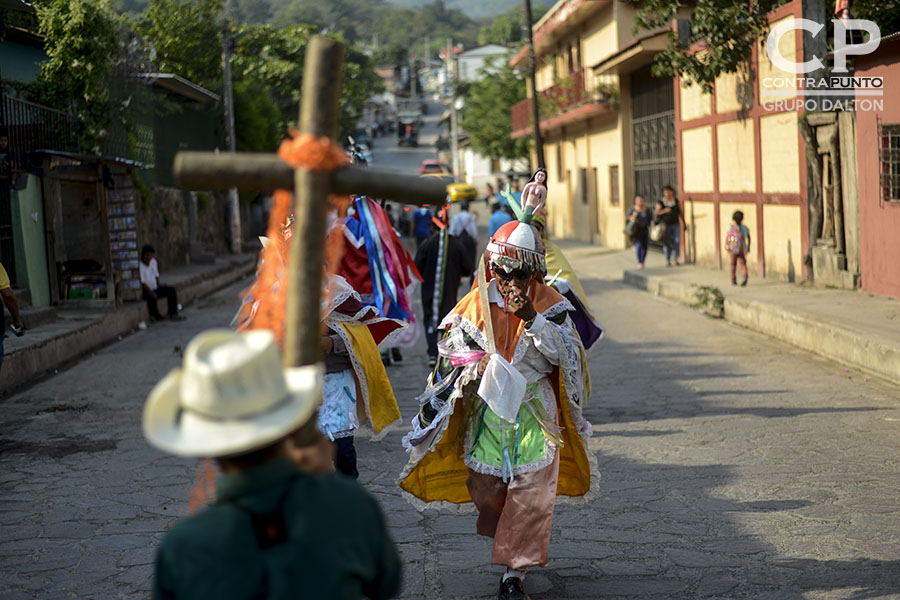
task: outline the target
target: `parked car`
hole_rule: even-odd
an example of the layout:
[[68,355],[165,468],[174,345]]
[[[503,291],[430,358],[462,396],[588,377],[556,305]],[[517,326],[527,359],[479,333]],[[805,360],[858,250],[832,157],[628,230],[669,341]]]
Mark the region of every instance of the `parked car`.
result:
[[442,173],[451,174],[451,169],[446,164],[434,159],[426,159],[421,162],[419,169],[419,174],[438,174]]
[[465,200],[472,201],[476,200],[478,194],[476,189],[473,185],[463,182],[458,181],[452,174],[446,173],[427,173],[420,176],[423,177],[435,177],[440,179],[446,183],[450,203]]

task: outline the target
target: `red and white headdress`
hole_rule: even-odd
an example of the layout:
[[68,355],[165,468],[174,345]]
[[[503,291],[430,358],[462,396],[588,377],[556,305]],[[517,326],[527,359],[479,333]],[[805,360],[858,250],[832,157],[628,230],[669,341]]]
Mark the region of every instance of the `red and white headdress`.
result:
[[525,267],[534,269],[542,273],[546,272],[545,259],[545,249],[539,233],[532,225],[517,221],[511,221],[498,229],[492,237],[486,248],[490,262],[506,268],[515,269]]

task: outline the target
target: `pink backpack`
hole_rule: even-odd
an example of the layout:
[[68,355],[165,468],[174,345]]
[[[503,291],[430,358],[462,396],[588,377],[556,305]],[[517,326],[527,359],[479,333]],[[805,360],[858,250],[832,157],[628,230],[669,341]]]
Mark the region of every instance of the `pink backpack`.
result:
[[726,235],[725,244],[725,250],[730,253],[736,255],[743,253],[744,249],[743,235],[740,226],[733,224],[729,229]]

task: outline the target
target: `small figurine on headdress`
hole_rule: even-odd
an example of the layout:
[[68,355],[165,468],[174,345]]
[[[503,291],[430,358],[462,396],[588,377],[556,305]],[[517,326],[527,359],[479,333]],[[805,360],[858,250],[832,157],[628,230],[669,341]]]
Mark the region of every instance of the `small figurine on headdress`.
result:
[[524,186],[522,194],[522,207],[525,212],[526,218],[530,222],[529,217],[540,212],[546,201],[548,189],[546,184],[547,178],[547,173],[545,169],[539,168],[533,174],[528,183]]

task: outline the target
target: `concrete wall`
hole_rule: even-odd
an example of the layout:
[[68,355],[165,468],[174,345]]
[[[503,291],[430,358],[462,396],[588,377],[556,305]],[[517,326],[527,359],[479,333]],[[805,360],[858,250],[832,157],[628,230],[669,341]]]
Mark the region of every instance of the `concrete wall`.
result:
[[798,113],[791,111],[760,117],[760,135],[763,193],[800,193],[800,174],[799,163],[801,151],[805,152],[798,139]]
[[748,120],[735,120],[716,125],[718,182],[719,192],[755,192],[755,145],[753,127],[753,122]]
[[48,275],[44,223],[44,215],[41,182],[38,176],[29,173],[25,189],[12,191],[11,202],[17,278],[19,287],[28,287],[32,306],[50,306],[51,295]]
[[856,76],[865,77],[879,76],[884,78],[885,92],[882,112],[857,110],[857,154],[858,158],[860,265],[862,287],[868,291],[900,298],[900,268],[898,264],[898,233],[900,229],[900,201],[885,200],[880,182],[881,164],[879,153],[878,120],[884,126],[900,124],[900,102],[896,101],[900,93],[900,40],[895,39],[881,44],[876,52],[857,60]]
[[181,191],[173,188],[156,187],[152,189],[152,198],[143,200],[137,215],[138,248],[150,243],[155,249],[160,272],[164,273],[171,268],[187,264],[189,259],[188,219]]
[[763,216],[764,224],[763,231],[765,242],[764,250],[766,275],[773,278],[789,281],[795,281],[801,272],[801,266],[803,253],[801,207],[793,206],[763,205]]
[[690,250],[696,264],[709,268],[720,268],[717,252],[716,233],[717,224],[715,217],[715,204],[711,202],[688,200],[685,203],[685,222],[688,228],[685,237],[685,248]]
[[[611,248],[625,248],[627,241],[623,233],[625,208],[628,200],[625,195],[625,170],[622,160],[623,143],[622,130],[616,122],[605,126],[599,125],[592,128],[590,136],[590,147],[591,167],[597,170],[596,184],[598,200],[596,225],[600,245]],[[618,166],[618,178],[619,202],[618,206],[613,206],[610,197],[610,166]]]
[[714,191],[714,173],[712,133],[712,128],[709,124],[702,126],[682,131],[679,149],[682,154],[681,158],[683,167],[682,188],[685,192],[698,192],[705,193]]

